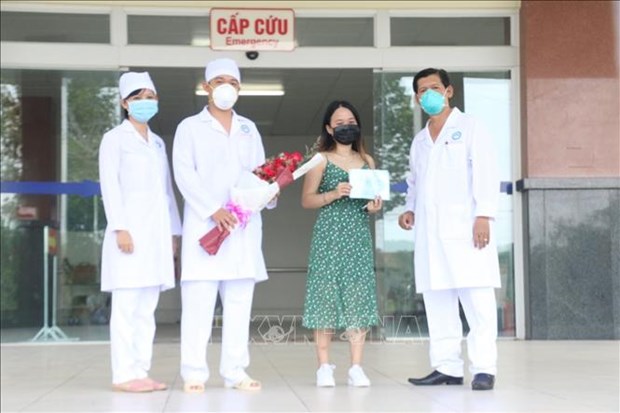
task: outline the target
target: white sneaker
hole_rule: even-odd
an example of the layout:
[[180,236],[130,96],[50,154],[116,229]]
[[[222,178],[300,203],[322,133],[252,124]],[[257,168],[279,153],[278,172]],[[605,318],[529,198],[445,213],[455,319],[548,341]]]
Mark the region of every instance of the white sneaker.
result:
[[356,387],[367,387],[371,385],[370,381],[360,366],[356,364],[351,367],[348,372],[348,385]]
[[320,366],[316,373],[317,387],[335,387],[335,382],[333,374],[333,370],[335,369],[335,365],[325,363]]

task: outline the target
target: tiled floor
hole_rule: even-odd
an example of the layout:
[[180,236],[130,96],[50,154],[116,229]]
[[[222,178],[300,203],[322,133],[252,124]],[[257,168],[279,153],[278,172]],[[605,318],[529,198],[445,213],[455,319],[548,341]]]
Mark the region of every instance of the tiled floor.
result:
[[406,412],[618,412],[620,408],[619,395],[619,341],[524,341],[500,340],[499,345],[499,372],[495,391],[475,392],[470,390],[468,373],[465,386],[415,387],[407,383],[407,377],[428,373],[428,345],[427,341],[401,342],[371,342],[366,346],[365,369],[372,382],[371,388],[348,388],[345,378],[348,365],[347,343],[335,342],[333,346],[333,361],[336,365],[337,388],[316,388],[314,384],[315,358],[313,344],[300,342],[284,344],[251,344],[252,362],[248,372],[263,382],[263,390],[254,394],[223,388],[223,383],[217,372],[221,344],[210,345],[208,356],[212,372],[206,393],[199,395],[183,393],[178,371],[179,355],[178,342],[158,342],[155,347],[152,376],[170,383],[169,391],[146,394],[127,394],[110,391],[109,348],[107,343],[36,344],[4,344],[1,348],[1,410],[35,412],[137,412],[243,411],[294,412],[342,411]]

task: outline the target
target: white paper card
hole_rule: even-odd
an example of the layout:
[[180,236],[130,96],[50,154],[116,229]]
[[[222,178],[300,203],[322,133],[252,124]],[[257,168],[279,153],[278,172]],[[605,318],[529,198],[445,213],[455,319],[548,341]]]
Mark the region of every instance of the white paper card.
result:
[[351,186],[350,198],[374,199],[376,196],[380,196],[382,200],[390,200],[390,182],[389,171],[376,169],[351,169],[349,172],[349,182]]

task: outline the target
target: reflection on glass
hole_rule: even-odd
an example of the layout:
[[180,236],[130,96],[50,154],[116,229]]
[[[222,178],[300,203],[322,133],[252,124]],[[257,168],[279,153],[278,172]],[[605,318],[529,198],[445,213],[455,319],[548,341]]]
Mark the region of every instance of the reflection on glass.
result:
[[[375,143],[380,167],[391,172],[392,200],[385,202],[383,217],[376,222],[376,258],[379,306],[384,321],[383,330],[386,338],[411,338],[427,336],[428,332],[422,295],[415,292],[413,257],[415,250],[413,231],[403,231],[398,225],[398,217],[404,210],[405,181],[408,170],[409,150],[413,136],[424,127],[428,118],[417,105],[413,105],[413,93],[412,82],[414,73],[376,73],[374,81],[375,111]],[[451,105],[478,116],[485,121],[497,140],[500,157],[502,181],[511,181],[510,72],[484,73],[449,73],[455,92]],[[500,211],[496,221],[502,288],[497,290],[499,335],[514,336],[514,282],[512,212],[512,200],[510,194],[502,193],[500,197]],[[469,329],[463,316],[464,330]]]
[[[109,321],[109,295],[100,291],[100,260],[102,240],[106,221],[100,196],[61,195],[61,203],[60,220],[62,247],[60,251],[60,320],[68,325],[106,325]],[[63,160],[66,164],[66,176],[61,177],[62,181],[73,182],[98,181],[98,148],[102,135],[118,123],[119,115],[118,93],[115,76],[109,74],[102,76],[96,73],[70,73],[63,77],[62,85],[66,118],[60,121],[67,127],[62,129],[66,136],[61,137],[67,141]]]
[[[43,256],[53,256],[57,259],[49,259],[50,291],[54,276],[57,284],[55,313],[58,325],[71,337],[71,325],[106,325],[109,319],[109,298],[99,291],[99,267],[102,233],[106,223],[100,198],[92,195],[98,180],[98,148],[102,133],[119,123],[117,73],[95,72],[74,72],[2,69],[0,86],[2,102],[1,159],[1,178],[3,182],[16,182],[18,186],[25,181],[43,183],[52,194],[28,193],[1,193],[1,221],[2,263],[0,272],[2,337],[3,341],[31,340],[43,324],[44,313]],[[57,229],[56,248],[44,251],[44,226]],[[63,195],[62,182],[80,184],[81,195]],[[107,328],[97,336],[92,338],[103,339],[107,334]],[[54,297],[49,293],[50,307]]]
[[[12,214],[17,210],[17,196],[13,194],[2,194],[0,199],[0,244],[0,309],[2,316],[2,326],[13,323],[18,310],[18,291],[19,257],[16,246],[20,244],[20,234],[16,227]],[[0,86],[1,111],[0,130],[0,181],[13,181],[18,180],[22,173],[21,148],[21,140],[22,136],[20,119],[21,107],[19,99],[20,93],[19,87],[9,79],[3,77]]]
[[[511,133],[510,110],[511,105],[510,94],[510,78],[492,78],[488,76],[481,75],[477,77],[464,75],[463,79],[464,101],[464,108],[467,113],[474,115],[483,121],[495,138],[498,145],[500,173],[500,180],[504,182],[511,182],[511,160],[510,139]],[[495,220],[502,286],[502,290],[497,290],[498,320],[501,334],[514,336],[514,301],[513,257],[512,202],[512,197],[505,192],[500,193],[498,216]]]

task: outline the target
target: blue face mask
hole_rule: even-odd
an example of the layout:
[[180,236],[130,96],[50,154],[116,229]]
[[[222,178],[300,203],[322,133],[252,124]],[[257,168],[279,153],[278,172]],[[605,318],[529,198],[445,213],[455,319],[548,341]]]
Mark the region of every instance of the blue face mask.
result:
[[158,101],[153,99],[142,99],[140,100],[133,100],[128,103],[128,114],[132,117],[137,121],[141,123],[147,123],[158,111]]
[[422,96],[420,100],[420,104],[422,108],[428,115],[432,116],[437,115],[442,112],[445,105],[445,91],[443,95],[429,88]]

